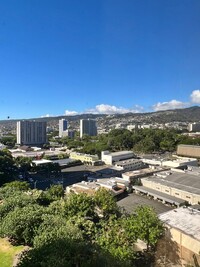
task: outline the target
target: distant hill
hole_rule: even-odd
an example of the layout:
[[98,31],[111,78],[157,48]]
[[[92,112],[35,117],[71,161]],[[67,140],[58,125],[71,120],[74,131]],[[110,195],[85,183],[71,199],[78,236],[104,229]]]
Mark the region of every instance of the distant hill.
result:
[[[200,121],[200,106],[194,106],[188,108],[171,110],[159,111],[155,112],[143,113],[137,113],[115,114],[110,115],[104,114],[81,114],[73,116],[61,116],[51,117],[35,118],[31,118],[31,120],[35,120],[46,121],[48,125],[57,125],[59,119],[65,118],[74,125],[78,123],[80,119],[85,119],[87,118],[96,119],[102,123],[107,123],[112,120],[120,122],[120,120],[124,120],[129,121],[129,120],[133,123],[139,123],[137,122],[144,123],[166,123],[178,121],[179,122],[196,122]],[[0,120],[0,126],[8,126],[9,128],[16,127],[16,122],[20,120],[13,120],[9,119],[7,120]]]

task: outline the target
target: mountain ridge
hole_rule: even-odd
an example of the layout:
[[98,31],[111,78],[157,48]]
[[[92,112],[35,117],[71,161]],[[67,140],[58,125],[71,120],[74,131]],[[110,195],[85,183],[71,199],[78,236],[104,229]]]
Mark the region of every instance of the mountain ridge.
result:
[[73,115],[74,116],[65,115],[46,117],[37,118],[23,119],[14,119],[0,120],[0,125],[6,124],[10,124],[15,123],[20,120],[30,120],[47,121],[47,123],[53,121],[57,121],[60,119],[64,118],[70,121],[77,121],[77,120],[90,118],[91,119],[103,119],[108,120],[112,118],[113,119],[123,119],[125,118],[133,120],[134,120],[135,118],[136,122],[142,121],[140,122],[151,123],[165,123],[177,121],[182,122],[195,122],[200,121],[200,107],[198,106],[192,106],[192,107],[180,109],[172,109],[152,112],[136,113],[130,113],[132,112],[121,114],[88,114],[88,113]]

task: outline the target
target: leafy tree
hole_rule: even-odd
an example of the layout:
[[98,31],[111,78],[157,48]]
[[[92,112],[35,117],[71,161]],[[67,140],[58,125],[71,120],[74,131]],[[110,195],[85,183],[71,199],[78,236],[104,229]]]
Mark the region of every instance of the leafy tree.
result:
[[100,188],[96,193],[95,191],[94,200],[94,201],[100,214],[102,214],[104,218],[108,218],[110,215],[114,214],[118,216],[120,213],[119,208],[111,192],[103,188]]
[[0,142],[5,145],[11,148],[13,148],[15,146],[16,142],[16,135],[12,135],[14,136],[9,136],[1,137]]
[[66,218],[65,205],[65,200],[63,199],[62,199],[55,201],[51,202],[49,206],[48,207],[48,213],[54,215],[58,215],[62,216]]
[[24,182],[18,181],[14,181],[9,183],[4,184],[4,188],[7,189],[11,188],[15,190],[22,191],[28,191],[30,188],[29,184],[27,182],[23,181]]
[[79,228],[80,222],[74,224],[74,221],[68,221],[63,217],[59,215],[53,215],[47,214],[43,216],[43,221],[40,225],[37,230],[37,234],[34,239],[34,247],[32,250],[25,252],[17,266],[20,267],[26,266],[43,267],[48,266],[54,267],[81,266],[85,267],[94,266],[111,266],[105,264],[108,262],[107,257],[103,258],[98,248],[83,236],[83,230]]
[[1,236],[6,236],[13,242],[19,244],[32,245],[34,237],[37,233],[37,229],[40,225],[42,221],[42,215],[44,214],[45,210],[44,208],[36,204],[32,204],[21,208],[17,207],[12,211],[8,213],[6,217],[5,216],[1,224],[1,231],[0,229]]
[[62,185],[53,185],[47,190],[46,195],[47,199],[51,200],[50,201],[58,200],[63,197],[64,197],[64,190]]
[[82,234],[82,233],[78,227],[74,224],[73,224],[60,214],[45,214],[42,218],[43,218],[43,220],[39,227],[38,226],[37,234],[34,239],[34,247],[38,248],[53,241],[56,238],[68,238],[76,240],[80,240],[83,239]]
[[118,267],[122,266],[116,262],[116,260],[104,253],[95,245],[81,239],[76,240],[68,238],[62,237],[55,237],[52,241],[39,247],[34,248],[26,252],[22,256],[20,261],[16,267],[77,267],[104,267],[109,266]]
[[118,220],[114,217],[111,216],[107,222],[102,222],[102,226],[97,234],[96,241],[99,246],[107,253],[111,254],[112,257],[117,259],[118,263],[122,266],[133,266],[133,262],[135,257],[135,253],[133,247],[136,240],[132,234],[131,239],[128,231],[125,231],[123,220],[119,219]]
[[83,193],[77,195],[72,193],[73,194],[69,194],[65,200],[64,205],[64,211],[66,215],[66,216],[71,217],[78,215],[84,217],[95,217],[95,211],[94,213],[95,204],[92,198],[93,197],[88,196],[87,194]]
[[17,167],[19,168],[24,172],[29,171],[31,168],[32,159],[28,157],[18,156],[20,157],[18,157],[14,160]]
[[137,232],[139,233],[138,237],[147,243],[147,250],[154,249],[156,244],[159,239],[160,239],[164,232],[164,228],[162,223],[157,216],[157,215],[154,210],[154,209],[148,206],[140,206],[136,208],[135,212],[136,220],[136,224],[135,223],[135,219],[133,219],[133,221],[134,225],[137,225]]
[[77,227],[82,233],[82,235],[85,240],[91,240],[89,241],[94,242],[95,238],[95,236],[97,229],[97,225],[96,221],[99,221],[97,220],[92,220],[92,218],[83,217],[78,215],[79,216],[76,216],[69,218],[68,222],[69,222],[73,225]]
[[49,177],[51,175],[49,174],[54,174],[56,176],[60,175],[61,169],[58,163],[47,163],[49,164],[40,165],[36,166],[35,164],[32,168],[32,171],[36,171],[35,172],[48,174]]
[[0,185],[2,185],[2,184],[13,180],[14,178],[15,172],[16,174],[16,169],[14,165],[14,161],[11,154],[8,150],[5,149],[0,151]]
[[[37,202],[36,198],[31,195],[27,195],[27,194],[21,191],[10,191],[13,189],[7,188],[5,186],[4,190],[6,189],[6,191],[3,191],[1,189],[1,197],[3,200],[0,206],[0,224],[4,217],[5,217],[16,208],[18,207],[21,208],[27,206],[27,205],[36,204]],[[11,193],[11,195],[8,195],[8,193]]]

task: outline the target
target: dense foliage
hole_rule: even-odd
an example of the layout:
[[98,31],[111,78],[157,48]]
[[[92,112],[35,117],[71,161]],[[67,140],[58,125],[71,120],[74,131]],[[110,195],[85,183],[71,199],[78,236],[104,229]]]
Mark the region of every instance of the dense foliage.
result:
[[[31,246],[33,248],[23,253],[18,267],[33,266],[43,267],[44,266],[60,267],[67,266],[127,266],[136,266],[136,253],[134,250],[134,245],[138,238],[147,242],[149,249],[153,248],[163,232],[163,227],[153,210],[147,207],[139,207],[134,214],[126,214],[120,211],[115,200],[107,190],[98,190],[94,196],[89,196],[85,194],[71,194],[64,196],[60,187],[55,186],[46,191],[30,190],[26,190],[23,183],[22,186],[11,184],[0,188],[1,201],[0,208],[0,237],[8,237],[13,244],[22,244]],[[14,187],[15,185],[15,191],[11,191]],[[10,191],[14,193],[9,195]]]
[[1,185],[6,182],[12,181],[15,173],[16,173],[15,163],[13,158],[12,157],[11,153],[7,150],[0,150],[0,185]]
[[81,152],[91,154],[98,154],[100,157],[101,151],[106,150],[114,151],[123,150],[132,150],[138,153],[142,153],[163,152],[167,151],[171,152],[175,151],[178,144],[185,144],[200,145],[200,138],[193,138],[182,134],[178,131],[174,129],[139,129],[135,131],[130,131],[126,129],[113,129],[107,134],[101,134],[96,137],[92,137],[86,136],[81,140],[77,137],[76,139],[70,139],[65,137],[60,139],[59,142],[64,145],[68,146],[68,148],[72,148],[72,147]]

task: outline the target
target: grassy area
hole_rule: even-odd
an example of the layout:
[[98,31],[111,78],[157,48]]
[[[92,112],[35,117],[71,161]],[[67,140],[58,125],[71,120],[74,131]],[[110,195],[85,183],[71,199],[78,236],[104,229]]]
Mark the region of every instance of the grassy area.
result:
[[0,266],[3,267],[12,267],[13,261],[14,258],[16,254],[20,252],[23,248],[23,246],[13,246],[5,239],[0,238]]

